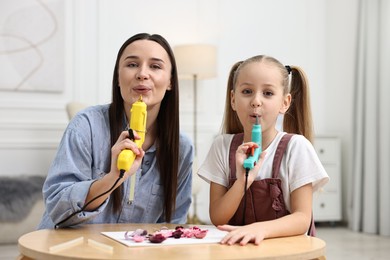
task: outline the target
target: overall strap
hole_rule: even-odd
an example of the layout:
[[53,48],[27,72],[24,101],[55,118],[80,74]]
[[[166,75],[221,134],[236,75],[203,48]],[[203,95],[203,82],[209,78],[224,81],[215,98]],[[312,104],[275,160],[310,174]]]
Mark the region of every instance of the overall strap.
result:
[[242,144],[244,135],[243,133],[239,133],[234,135],[232,140],[231,143],[229,151],[229,158],[230,174],[230,178],[236,179],[236,162],[235,157],[236,151],[239,145]]
[[[280,141],[276,150],[273,163],[272,172],[272,177],[274,178],[278,178],[280,167],[281,162],[285,151],[290,140],[293,135],[294,134],[285,134]],[[311,221],[307,234],[307,235],[315,237],[316,233],[315,223],[314,221],[313,214],[312,212]]]
[[272,178],[278,178],[281,162],[284,155],[284,153],[290,140],[293,135],[294,134],[285,134],[281,139],[279,142],[279,143],[275,152],[272,169]]

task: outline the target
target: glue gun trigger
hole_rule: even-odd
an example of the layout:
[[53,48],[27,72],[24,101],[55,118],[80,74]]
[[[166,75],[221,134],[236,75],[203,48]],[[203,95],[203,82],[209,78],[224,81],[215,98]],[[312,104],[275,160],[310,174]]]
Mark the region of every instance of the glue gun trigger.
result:
[[129,137],[130,140],[135,141],[135,138],[134,133],[132,129],[128,129]]
[[253,156],[255,151],[255,147],[253,146],[249,148],[248,147],[247,153],[248,158],[249,156]]

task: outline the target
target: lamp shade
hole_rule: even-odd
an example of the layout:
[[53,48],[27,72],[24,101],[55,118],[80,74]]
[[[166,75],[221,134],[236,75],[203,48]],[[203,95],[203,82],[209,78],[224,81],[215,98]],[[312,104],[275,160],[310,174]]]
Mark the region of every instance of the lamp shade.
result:
[[204,44],[193,44],[191,45],[179,45],[174,48],[174,52],[178,69],[178,73],[180,77],[189,77],[195,75],[200,79],[211,78],[216,76],[216,70],[217,54],[216,47],[212,45]]

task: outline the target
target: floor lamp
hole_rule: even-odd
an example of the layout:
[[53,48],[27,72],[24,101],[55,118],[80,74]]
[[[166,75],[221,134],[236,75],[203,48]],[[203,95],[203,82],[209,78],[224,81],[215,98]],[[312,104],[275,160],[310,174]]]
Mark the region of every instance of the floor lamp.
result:
[[197,158],[197,101],[197,84],[199,79],[204,79],[216,77],[216,61],[217,52],[215,46],[206,44],[192,44],[190,45],[179,45],[174,48],[175,57],[180,78],[191,78],[193,81],[193,128],[195,155],[193,166],[193,184],[192,195],[194,199],[194,212],[192,217],[189,217],[188,222],[194,224],[203,224],[197,216],[197,194],[199,193],[200,189],[199,177],[195,174],[198,169]]

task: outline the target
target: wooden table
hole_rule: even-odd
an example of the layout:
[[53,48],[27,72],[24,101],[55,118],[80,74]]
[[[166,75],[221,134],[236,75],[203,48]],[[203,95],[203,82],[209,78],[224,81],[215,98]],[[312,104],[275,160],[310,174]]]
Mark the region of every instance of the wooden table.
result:
[[[19,238],[18,243],[19,250],[21,254],[20,259],[135,259],[183,259],[187,260],[194,259],[305,259],[325,259],[325,249],[326,245],[324,241],[318,238],[303,236],[298,236],[281,238],[269,239],[262,241],[260,245],[249,244],[245,246],[241,246],[237,244],[232,246],[217,244],[181,245],[174,246],[172,245],[153,247],[129,247],[115,241],[101,234],[102,231],[119,231],[134,230],[138,228],[146,229],[150,233],[164,226],[160,224],[94,224],[92,225],[86,225],[76,228],[72,228],[55,230],[49,229],[33,231],[24,235]],[[60,245],[68,241],[74,240],[83,236],[83,242],[77,244],[67,248],[53,252],[53,246]],[[105,250],[100,250],[85,242],[90,239],[114,249],[110,252]],[[170,225],[163,225],[172,229],[177,225]],[[208,226],[200,226],[202,229]]]

